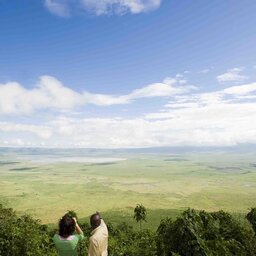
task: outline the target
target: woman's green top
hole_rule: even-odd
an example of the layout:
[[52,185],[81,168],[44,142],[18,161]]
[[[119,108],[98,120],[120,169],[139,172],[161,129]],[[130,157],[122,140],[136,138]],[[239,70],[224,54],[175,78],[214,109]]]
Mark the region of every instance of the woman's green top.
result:
[[84,234],[83,233],[81,234],[76,234],[72,235],[67,238],[62,238],[60,235],[56,234],[54,235],[53,240],[57,249],[58,253],[59,256],[77,256],[77,248],[78,242],[82,240],[84,238]]

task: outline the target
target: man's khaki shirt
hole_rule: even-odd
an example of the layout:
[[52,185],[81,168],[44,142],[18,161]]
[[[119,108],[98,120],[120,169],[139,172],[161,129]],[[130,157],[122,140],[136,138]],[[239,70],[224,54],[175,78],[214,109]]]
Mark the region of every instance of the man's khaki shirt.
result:
[[89,240],[89,249],[88,256],[107,256],[108,254],[107,250],[108,244],[108,230],[106,225],[103,219],[101,219],[101,223],[100,226],[95,229],[91,232],[91,236]]

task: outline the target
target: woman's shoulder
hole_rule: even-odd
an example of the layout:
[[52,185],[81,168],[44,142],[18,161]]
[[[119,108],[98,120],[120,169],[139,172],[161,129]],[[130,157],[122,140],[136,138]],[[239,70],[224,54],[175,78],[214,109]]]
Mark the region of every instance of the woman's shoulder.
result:
[[84,238],[84,233],[83,232],[80,234],[75,234],[76,239],[78,239],[78,241],[85,239]]
[[59,240],[59,235],[58,234],[54,234],[53,239],[55,241],[59,241],[60,239]]
[[73,242],[78,241],[83,239],[84,237],[83,233],[81,234],[75,234],[70,236],[66,238],[61,237],[59,234],[55,234],[53,237],[53,239],[55,242],[59,241],[57,242],[68,241]]

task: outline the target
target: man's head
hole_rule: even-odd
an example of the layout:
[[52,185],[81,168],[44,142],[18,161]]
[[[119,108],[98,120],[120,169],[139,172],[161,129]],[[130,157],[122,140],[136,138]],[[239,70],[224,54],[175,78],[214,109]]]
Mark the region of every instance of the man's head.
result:
[[96,227],[100,226],[101,222],[101,218],[99,214],[100,213],[96,213],[92,215],[91,214],[90,220],[90,222],[92,229],[98,228]]

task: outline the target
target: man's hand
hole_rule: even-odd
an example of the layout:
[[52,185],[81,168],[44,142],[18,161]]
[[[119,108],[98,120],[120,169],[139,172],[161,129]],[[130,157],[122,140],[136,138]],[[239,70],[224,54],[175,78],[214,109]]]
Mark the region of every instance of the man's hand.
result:
[[97,216],[98,214],[101,220],[102,219],[101,214],[98,212],[96,212]]

